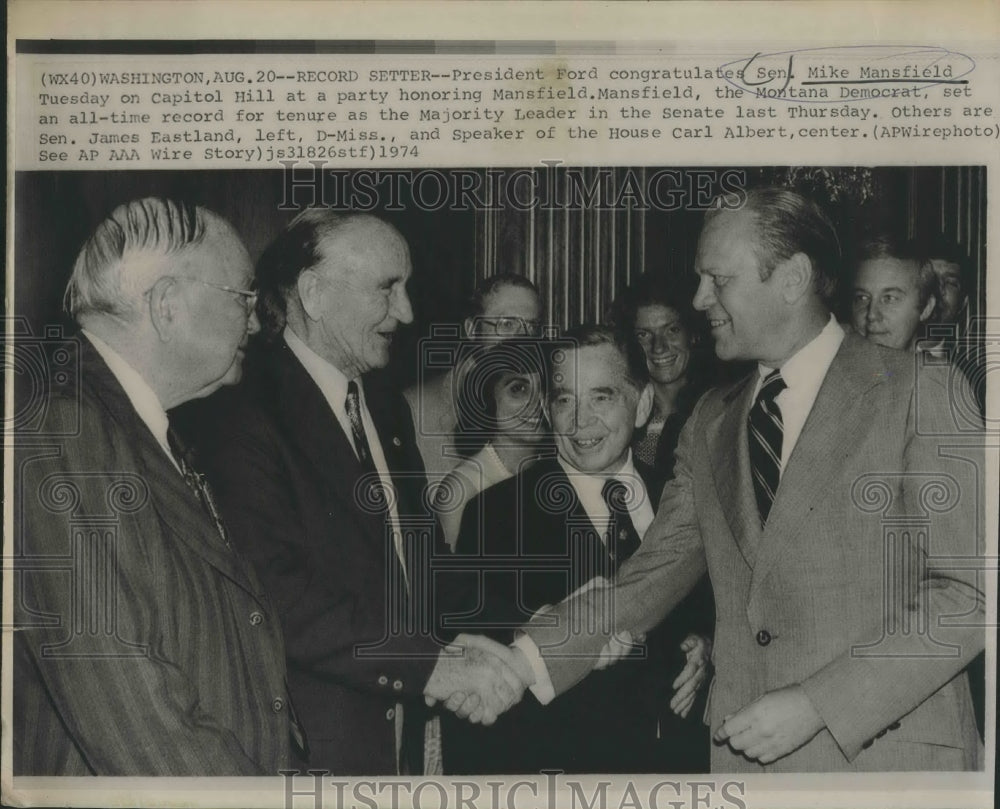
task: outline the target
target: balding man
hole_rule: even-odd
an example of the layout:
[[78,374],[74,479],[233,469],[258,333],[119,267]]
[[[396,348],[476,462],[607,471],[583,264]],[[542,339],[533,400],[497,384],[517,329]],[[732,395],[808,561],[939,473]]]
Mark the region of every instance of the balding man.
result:
[[[239,380],[247,335],[257,329],[250,257],[231,225],[200,207],[150,197],[118,207],[97,228],[78,255],[65,296],[66,309],[83,330],[59,362],[65,369],[47,399],[42,429],[17,437],[16,579],[14,669],[14,773],[20,775],[187,776],[274,775],[287,764],[290,727],[281,632],[263,588],[216,509],[211,494],[170,429],[165,410]],[[77,350],[78,363],[66,361]]]
[[[421,774],[426,698],[446,701],[455,691],[487,692],[509,705],[524,692],[518,677],[499,657],[513,661],[515,652],[493,643],[494,656],[477,648],[461,658],[444,655],[434,637],[428,563],[436,525],[423,500],[425,480],[408,407],[399,392],[370,373],[387,366],[395,331],[413,320],[406,285],[411,273],[408,245],[393,226],[373,216],[309,208],[292,221],[257,263],[265,326],[273,339],[252,361],[235,410],[225,410],[217,427],[210,471],[225,517],[238,527],[246,549],[278,603],[287,642],[290,687],[306,727],[310,752],[298,764],[343,775]],[[493,716],[479,709],[470,718],[490,722]]]

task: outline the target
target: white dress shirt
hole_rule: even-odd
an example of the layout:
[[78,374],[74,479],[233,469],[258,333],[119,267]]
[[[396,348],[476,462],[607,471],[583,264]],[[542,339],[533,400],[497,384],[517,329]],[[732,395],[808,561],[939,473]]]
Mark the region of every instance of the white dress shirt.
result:
[[169,424],[168,417],[158,397],[142,376],[105,342],[91,332],[83,329],[82,333],[91,343],[121,386],[137,414],[150,431],[173,465],[180,471],[167,439]]
[[[349,443],[357,454],[357,448],[354,444],[352,428],[346,410],[346,401],[349,379],[337,368],[314,352],[287,325],[284,330],[284,337],[290,349],[319,388],[341,427]],[[389,494],[390,516],[393,544],[405,578],[407,573],[403,551],[400,523],[392,481],[380,439],[366,404],[364,386],[359,378],[357,382],[359,393],[359,406],[362,423],[369,446],[373,463],[383,486]]]
[[566,474],[584,510],[604,542],[606,542],[605,530],[609,524],[611,514],[602,494],[603,487],[609,479],[619,480],[631,488],[633,493],[626,505],[640,541],[654,518],[654,508],[649,499],[644,482],[635,469],[631,450],[629,450],[627,458],[620,470],[612,475],[589,475],[576,470],[559,457],[558,462]]
[[[290,349],[319,388],[357,456],[358,451],[354,443],[352,427],[346,411],[346,402],[349,379],[337,368],[314,352],[290,327],[286,326],[283,335]],[[393,546],[403,573],[404,579],[409,586],[398,513],[395,503],[394,489],[380,439],[367,407],[363,383],[357,378],[361,419],[375,468],[388,495]],[[404,706],[396,702],[394,719],[397,765],[402,742]]]
[[[830,366],[845,336],[843,329],[832,316],[819,334],[780,366],[780,370],[787,387],[775,399],[782,413],[783,431],[781,466],[783,472],[800,435]],[[526,635],[522,635],[513,644],[524,652],[533,670],[535,682],[530,689],[542,705],[548,704],[556,695],[543,659],[535,643]],[[754,393],[755,398],[765,380],[763,379],[775,369],[760,365]],[[647,523],[640,535],[644,534]]]
[[[654,517],[655,510],[642,479],[635,470],[632,454],[630,449],[625,464],[613,475],[591,475],[580,472],[567,464],[559,457],[558,462],[566,474],[582,506],[600,536],[606,542],[605,529],[610,519],[610,511],[602,495],[603,485],[610,479],[619,480],[632,487],[636,496],[629,499],[628,508],[634,526],[641,542]],[[529,688],[542,705],[548,704],[556,695],[543,659],[534,641],[527,634],[520,634],[512,644],[524,653],[534,673],[535,681]],[[598,576],[567,597],[604,584],[604,580]],[[543,607],[538,614],[545,612],[549,608]]]

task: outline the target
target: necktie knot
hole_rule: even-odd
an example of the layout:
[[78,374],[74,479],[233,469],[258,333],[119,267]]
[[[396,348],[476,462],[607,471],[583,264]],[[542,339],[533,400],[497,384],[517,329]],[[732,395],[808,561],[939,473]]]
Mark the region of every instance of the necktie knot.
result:
[[774,402],[777,397],[788,387],[782,376],[780,370],[776,369],[766,376],[757,395],[757,401]]
[[180,466],[192,465],[192,453],[183,440],[171,426],[167,431],[167,443],[174,458]]
[[609,510],[615,514],[620,514],[628,511],[628,506],[634,498],[634,493],[629,486],[620,480],[613,478],[606,480],[602,488],[602,497]]
[[632,555],[639,546],[640,539],[632,521],[629,507],[636,499],[636,492],[632,486],[620,480],[612,478],[605,481],[602,487],[602,497],[610,512],[607,534],[607,550],[611,560],[611,575],[619,565]]

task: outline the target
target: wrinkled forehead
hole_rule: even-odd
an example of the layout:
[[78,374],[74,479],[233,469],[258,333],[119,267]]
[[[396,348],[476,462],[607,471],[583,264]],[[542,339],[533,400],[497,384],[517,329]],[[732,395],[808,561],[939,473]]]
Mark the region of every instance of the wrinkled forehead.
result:
[[855,280],[855,287],[870,291],[892,288],[908,290],[917,288],[920,267],[920,263],[912,259],[901,259],[893,257],[883,257],[863,261],[859,264]]
[[707,218],[700,234],[696,251],[695,268],[698,273],[707,273],[719,268],[739,264],[756,264],[758,243],[756,214],[749,210],[744,209],[735,211],[723,211]]
[[680,315],[675,309],[664,304],[653,303],[639,306],[636,311],[635,324],[637,328],[657,328],[674,324],[681,321]]
[[320,239],[318,246],[320,258],[317,268],[330,273],[347,272],[377,284],[407,280],[412,272],[408,245],[396,229],[386,223],[374,219],[366,220],[362,219],[345,225]]
[[628,367],[627,360],[613,344],[600,344],[598,345],[584,345],[562,351],[553,359],[550,386],[553,390],[557,389],[583,391],[604,388],[620,389],[628,386]]
[[242,240],[233,227],[223,219],[209,214],[206,223],[205,235],[199,244],[191,246],[175,254],[177,262],[184,265],[184,271],[204,280],[242,286],[250,285],[254,274],[252,261]]
[[507,284],[502,284],[483,299],[483,316],[488,318],[509,317],[519,317],[526,320],[537,320],[540,314],[540,302],[536,293],[532,290],[524,287]]

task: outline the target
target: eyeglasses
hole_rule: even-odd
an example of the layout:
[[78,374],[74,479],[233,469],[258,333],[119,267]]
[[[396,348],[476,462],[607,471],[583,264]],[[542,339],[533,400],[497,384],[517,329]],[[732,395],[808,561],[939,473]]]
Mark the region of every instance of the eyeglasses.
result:
[[[163,276],[160,278],[169,278],[175,280],[183,280],[192,282],[223,291],[237,296],[244,306],[247,316],[253,312],[257,302],[259,293],[257,290],[251,290],[241,289],[225,285],[209,282],[196,278],[184,276]],[[147,294],[152,290],[147,290]]]
[[492,329],[493,333],[499,336],[510,336],[533,335],[539,333],[541,323],[537,320],[528,320],[518,317],[481,318],[476,319],[477,324],[484,324]]

